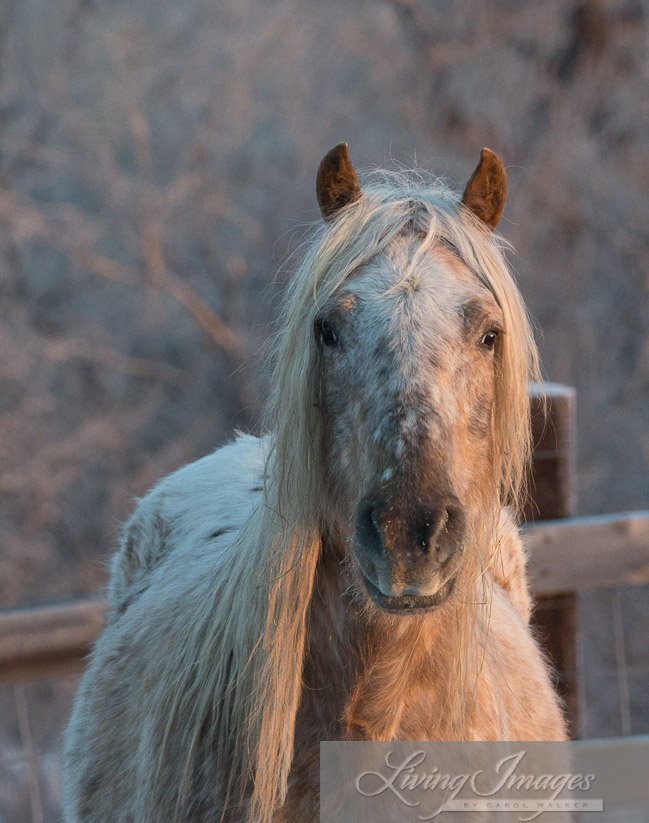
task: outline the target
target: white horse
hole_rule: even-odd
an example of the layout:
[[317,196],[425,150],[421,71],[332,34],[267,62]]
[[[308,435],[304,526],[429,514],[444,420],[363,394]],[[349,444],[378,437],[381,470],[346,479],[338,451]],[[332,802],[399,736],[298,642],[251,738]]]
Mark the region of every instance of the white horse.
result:
[[161,481],[138,505],[111,566],[109,623],[97,644],[77,696],[65,743],[64,806],[67,823],[245,820],[257,823],[318,819],[318,742],[322,740],[562,740],[567,733],[545,664],[528,626],[529,606],[521,544],[509,509],[517,505],[530,452],[527,382],[538,375],[536,353],[521,298],[507,268],[495,229],[504,205],[507,179],[500,159],[486,148],[461,199],[436,180],[413,174],[373,174],[360,189],[344,144],[323,158],[316,188],[324,219],[293,278],[275,348],[275,364],[263,438],[240,435],[233,443]]

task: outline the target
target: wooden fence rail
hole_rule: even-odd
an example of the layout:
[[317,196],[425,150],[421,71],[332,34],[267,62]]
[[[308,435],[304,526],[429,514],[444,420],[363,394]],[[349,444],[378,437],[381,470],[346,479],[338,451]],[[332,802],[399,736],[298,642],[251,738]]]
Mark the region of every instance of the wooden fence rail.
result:
[[53,605],[10,610],[0,612],[0,682],[18,682],[62,674],[83,668],[85,658],[103,628],[107,601],[96,598]]
[[632,512],[588,517],[578,517],[529,525],[525,529],[525,540],[528,552],[528,570],[531,586],[537,597],[578,592],[593,589],[629,585],[649,584],[649,511]]

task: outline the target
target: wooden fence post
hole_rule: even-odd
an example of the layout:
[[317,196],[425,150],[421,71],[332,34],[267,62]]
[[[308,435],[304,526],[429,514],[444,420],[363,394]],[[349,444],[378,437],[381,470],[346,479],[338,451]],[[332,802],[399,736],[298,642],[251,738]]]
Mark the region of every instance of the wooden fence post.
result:
[[[550,520],[574,516],[576,500],[575,389],[557,384],[544,384],[543,389],[545,396],[545,415],[543,395],[537,386],[530,389],[530,398],[534,449],[529,499],[524,511],[524,520],[529,523],[541,520]],[[577,687],[576,610],[577,600],[575,594],[560,594],[555,596],[538,598],[532,622],[540,640],[556,671],[558,691],[564,699],[571,738],[577,735],[578,728],[578,691]]]

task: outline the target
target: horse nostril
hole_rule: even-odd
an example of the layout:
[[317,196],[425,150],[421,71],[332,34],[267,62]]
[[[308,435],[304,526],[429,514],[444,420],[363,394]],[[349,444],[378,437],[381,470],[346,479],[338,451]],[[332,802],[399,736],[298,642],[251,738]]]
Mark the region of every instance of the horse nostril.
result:
[[439,519],[440,526],[435,536],[436,554],[438,561],[442,564],[449,560],[463,546],[466,524],[466,520],[463,508],[458,504],[450,503],[443,507],[443,511]]
[[452,502],[443,502],[438,506],[424,511],[411,521],[410,538],[415,549],[423,555],[433,557],[441,564],[447,561],[461,546],[464,538],[465,524],[464,514],[461,506]]
[[379,518],[374,506],[369,501],[365,501],[359,506],[356,517],[356,530],[365,547],[375,552],[380,553],[383,549],[382,529]]
[[426,555],[435,545],[435,541],[438,534],[444,528],[445,522],[445,512],[428,512],[420,519],[415,521],[415,526],[411,533],[414,545],[422,554]]

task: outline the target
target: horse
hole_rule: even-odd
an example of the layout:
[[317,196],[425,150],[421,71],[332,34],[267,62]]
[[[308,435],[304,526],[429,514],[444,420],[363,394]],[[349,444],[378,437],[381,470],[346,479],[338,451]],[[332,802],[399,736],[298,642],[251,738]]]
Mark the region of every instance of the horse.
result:
[[323,219],[301,248],[272,347],[273,365],[262,437],[239,433],[232,442],[161,481],[136,505],[110,569],[108,620],[78,689],[64,745],[63,804],[67,823],[141,823],[165,821],[283,823],[318,819],[319,740],[386,741],[405,740],[478,741],[566,740],[566,727],[550,673],[529,625],[530,607],[523,547],[516,522],[530,457],[529,380],[538,380],[538,358],[524,304],[507,265],[508,244],[495,231],[505,203],[508,179],[500,157],[486,148],[461,197],[424,171],[368,172],[360,184],[344,143],[328,152],[318,168],[316,192]]

